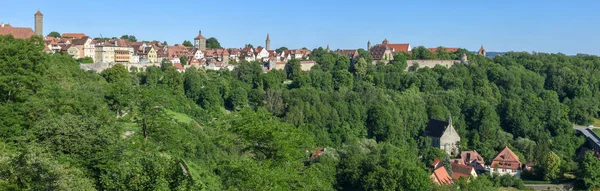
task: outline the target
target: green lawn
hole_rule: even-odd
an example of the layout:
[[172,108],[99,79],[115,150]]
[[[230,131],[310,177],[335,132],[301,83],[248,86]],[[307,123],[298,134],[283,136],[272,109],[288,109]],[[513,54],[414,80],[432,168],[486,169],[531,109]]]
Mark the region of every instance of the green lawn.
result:
[[595,128],[597,129],[593,129],[593,131],[596,135],[600,136],[600,129]]
[[594,118],[593,125],[593,126],[598,127],[600,127],[600,119],[598,119]]
[[176,112],[168,109],[165,109],[165,111],[166,113],[177,121],[182,123],[191,124],[194,120],[194,119],[185,114]]

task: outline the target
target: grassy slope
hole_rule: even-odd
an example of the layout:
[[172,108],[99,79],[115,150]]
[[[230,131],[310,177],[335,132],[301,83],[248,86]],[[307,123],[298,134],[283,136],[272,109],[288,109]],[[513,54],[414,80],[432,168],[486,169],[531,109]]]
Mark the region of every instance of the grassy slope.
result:
[[168,109],[165,109],[165,111],[167,114],[168,115],[177,121],[181,123],[190,124],[194,121],[194,119],[185,114],[176,112]]

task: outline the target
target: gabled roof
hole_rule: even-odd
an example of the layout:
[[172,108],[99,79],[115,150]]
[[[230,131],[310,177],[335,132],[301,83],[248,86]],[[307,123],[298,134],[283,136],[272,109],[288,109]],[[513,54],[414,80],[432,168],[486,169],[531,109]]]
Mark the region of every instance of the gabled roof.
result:
[[448,122],[434,119],[431,119],[428,124],[425,130],[425,135],[428,136],[439,138],[441,137],[449,124]]
[[[372,56],[374,60],[383,60],[385,55],[385,52],[390,49],[389,47],[381,45],[380,45],[373,47],[370,49],[370,53]],[[387,58],[390,59],[392,58]]]
[[410,45],[409,43],[403,44],[392,44],[386,43],[387,39],[381,44],[377,44],[376,46],[385,46],[391,48],[393,51],[398,52],[409,52]]
[[465,151],[461,152],[460,157],[461,155],[461,160],[464,161],[464,164],[470,164],[473,162],[481,164],[483,166],[485,163],[483,158],[477,151],[473,150],[474,151]]
[[13,27],[9,25],[5,24],[4,27],[0,27],[0,35],[11,35],[15,38],[20,39],[26,39],[36,35],[32,28],[18,27]]
[[87,36],[83,33],[64,33],[60,36],[65,37],[70,37],[75,39],[79,39],[84,37]]
[[521,163],[519,158],[510,148],[506,147],[503,150],[495,156],[491,165],[493,167],[497,166],[502,168],[515,169],[521,169]]
[[465,165],[454,163],[452,163],[452,170],[453,172],[452,177],[457,180],[461,178],[459,177],[464,177],[469,178],[474,169],[473,168],[473,167]]
[[348,49],[346,50],[338,50],[337,53],[344,55],[350,58],[351,59],[358,57],[358,51],[355,49]]
[[72,40],[72,44],[77,45],[84,45],[87,41],[90,38],[86,36],[87,37],[85,37],[78,39],[74,39]]
[[437,180],[438,184],[443,185],[450,185],[454,184],[453,180],[452,179],[445,168],[445,167],[442,166],[434,170],[430,178]]

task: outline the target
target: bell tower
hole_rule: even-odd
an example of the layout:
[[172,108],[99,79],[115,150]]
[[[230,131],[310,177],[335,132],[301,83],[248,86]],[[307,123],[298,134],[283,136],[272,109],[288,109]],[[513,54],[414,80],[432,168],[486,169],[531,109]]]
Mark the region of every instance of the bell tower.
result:
[[36,14],[35,12],[34,18],[35,22],[34,26],[35,34],[39,36],[43,36],[43,14],[38,10]]
[[268,50],[272,50],[270,48],[270,38],[269,34],[267,34],[265,47],[267,51]]

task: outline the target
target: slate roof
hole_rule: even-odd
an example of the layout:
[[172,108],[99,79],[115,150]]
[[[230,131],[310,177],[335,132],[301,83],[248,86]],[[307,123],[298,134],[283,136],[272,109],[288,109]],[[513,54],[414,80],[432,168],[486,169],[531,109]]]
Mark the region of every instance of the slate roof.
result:
[[72,44],[77,45],[84,45],[87,41],[89,38],[90,37],[82,37],[84,38],[76,39],[72,40]]
[[448,122],[444,121],[437,120],[435,119],[431,119],[428,124],[425,130],[425,135],[428,136],[439,138],[442,136],[446,128],[449,124]]

